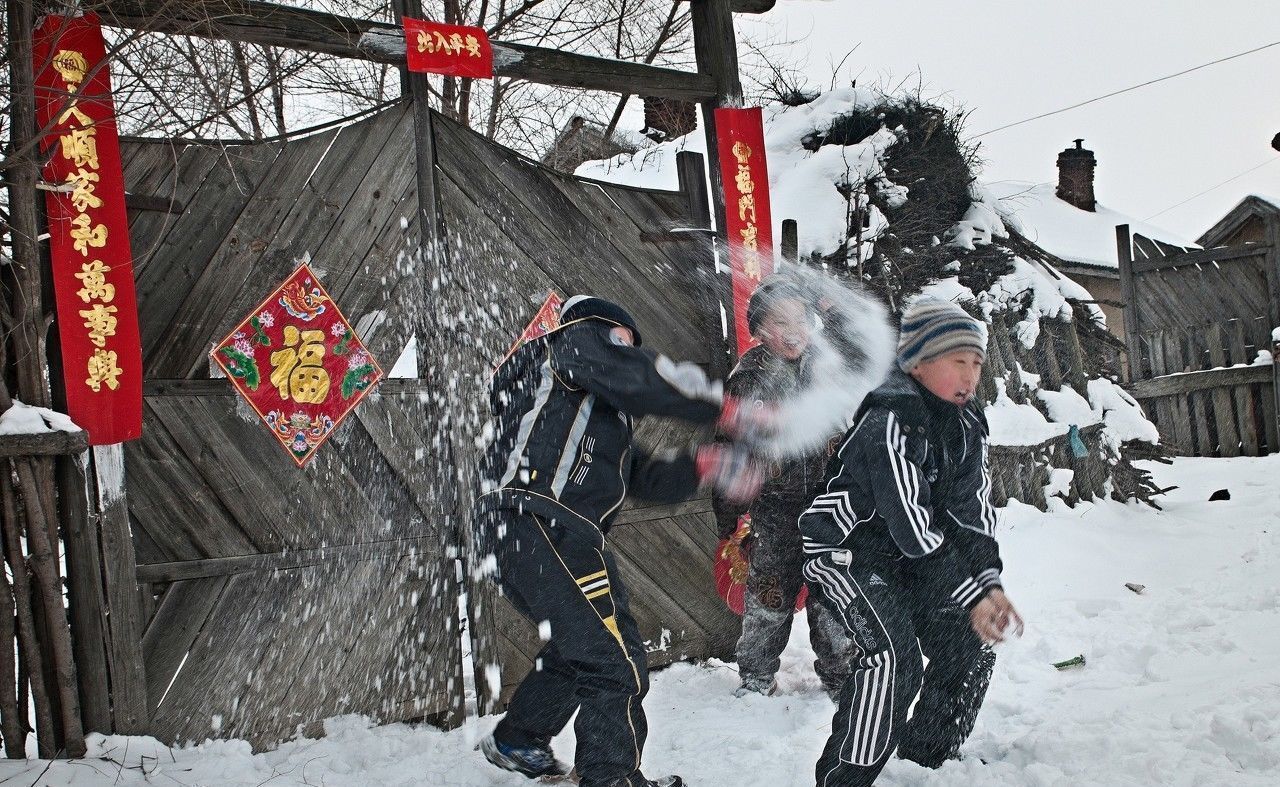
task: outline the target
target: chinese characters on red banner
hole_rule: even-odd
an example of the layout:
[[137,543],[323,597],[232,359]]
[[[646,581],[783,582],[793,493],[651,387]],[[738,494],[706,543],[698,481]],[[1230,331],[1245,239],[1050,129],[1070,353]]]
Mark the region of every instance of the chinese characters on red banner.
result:
[[773,271],[772,228],[769,201],[769,182],[766,161],[761,112],[759,108],[744,109],[723,108],[715,110],[718,152],[725,197],[726,225],[724,229],[728,243],[731,270],[736,347],[739,355],[753,345],[746,319],[746,303],[760,281]]
[[382,378],[382,371],[306,263],[301,266],[229,334],[212,352],[212,358],[226,373],[239,394],[252,406],[298,466],[303,466],[370,389]]
[[484,28],[442,24],[405,17],[401,19],[405,33],[407,66],[410,71],[460,77],[489,78],[493,77],[493,64],[492,49]]
[[62,188],[46,193],[51,258],[69,416],[87,431],[91,445],[123,442],[141,436],[142,400],[142,364],[121,162],[106,54],[98,18],[91,13],[78,17],[47,16],[35,34],[33,55],[36,78],[37,119],[42,129],[42,149],[49,158],[42,174],[46,182]]

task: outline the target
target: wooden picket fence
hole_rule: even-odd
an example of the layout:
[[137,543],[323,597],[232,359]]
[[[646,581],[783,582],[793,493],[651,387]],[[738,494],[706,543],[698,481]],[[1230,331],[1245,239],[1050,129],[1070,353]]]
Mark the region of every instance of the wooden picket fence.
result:
[[1280,424],[1277,420],[1280,370],[1271,331],[1280,324],[1280,243],[1276,239],[1234,247],[1190,251],[1133,234],[1123,225],[1117,229],[1129,357],[1130,391],[1143,403],[1165,441],[1179,453],[1197,456],[1255,456],[1280,451]]

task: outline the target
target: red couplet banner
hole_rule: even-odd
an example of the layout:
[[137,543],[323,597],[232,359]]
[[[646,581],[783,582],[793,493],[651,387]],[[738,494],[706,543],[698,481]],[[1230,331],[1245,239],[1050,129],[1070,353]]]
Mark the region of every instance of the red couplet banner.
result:
[[142,362],[122,168],[106,54],[98,16],[86,14],[76,17],[49,15],[35,32],[33,54],[38,122],[42,130],[42,149],[49,158],[43,172],[45,182],[63,187],[46,195],[52,269],[69,417],[88,432],[90,445],[112,444],[140,437],[142,426]]
[[442,24],[403,16],[402,23],[405,31],[407,64],[409,71],[459,77],[493,78],[493,62],[492,49],[484,28]]
[[772,229],[769,199],[769,186],[761,108],[721,108],[715,110],[718,152],[725,195],[726,226],[724,230],[728,244],[731,269],[736,346],[739,355],[753,345],[746,319],[746,304],[759,282],[773,271]]

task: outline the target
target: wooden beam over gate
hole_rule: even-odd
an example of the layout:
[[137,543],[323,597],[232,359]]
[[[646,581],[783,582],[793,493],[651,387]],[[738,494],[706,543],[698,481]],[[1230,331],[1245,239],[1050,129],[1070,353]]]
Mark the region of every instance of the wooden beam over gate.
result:
[[[100,9],[104,24],[129,29],[244,42],[405,66],[405,43],[402,28],[393,24],[250,0],[106,0]],[[709,75],[493,40],[495,75],[547,84],[631,94],[669,97],[690,101],[705,101],[717,95],[715,79]]]

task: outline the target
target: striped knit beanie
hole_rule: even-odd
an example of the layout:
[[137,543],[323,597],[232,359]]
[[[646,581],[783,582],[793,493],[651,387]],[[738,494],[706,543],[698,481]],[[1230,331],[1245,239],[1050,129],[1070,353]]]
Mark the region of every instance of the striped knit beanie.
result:
[[899,337],[897,363],[904,372],[910,372],[916,365],[956,350],[972,350],[986,360],[987,332],[985,323],[971,316],[955,303],[932,299],[921,299],[908,308],[903,315]]

